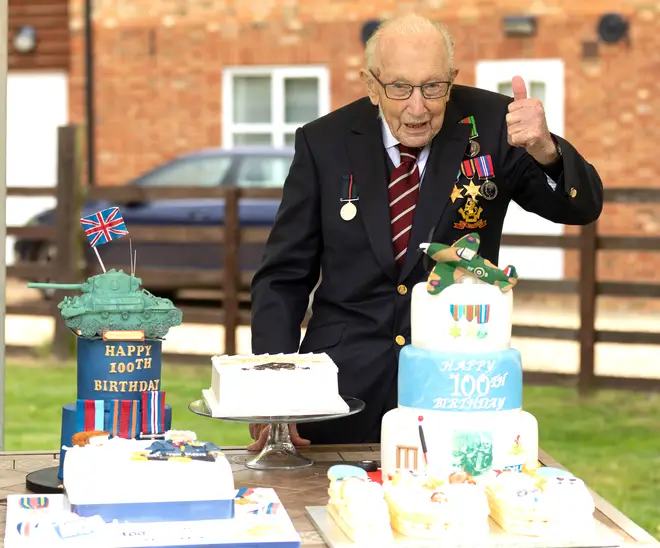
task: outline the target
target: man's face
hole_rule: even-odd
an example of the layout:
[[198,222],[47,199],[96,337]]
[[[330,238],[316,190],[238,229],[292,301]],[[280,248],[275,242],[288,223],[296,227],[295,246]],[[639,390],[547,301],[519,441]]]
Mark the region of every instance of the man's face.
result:
[[[376,67],[373,72],[383,84],[409,84],[418,86],[430,83],[453,80],[443,39],[437,32],[412,36],[382,36],[376,56]],[[406,99],[391,99],[386,95],[384,87],[377,82],[369,71],[362,71],[362,77],[367,86],[368,92],[372,103],[379,106],[385,120],[394,136],[401,144],[412,147],[422,147],[429,143],[442,127],[449,92],[443,98],[425,99],[420,88],[414,88],[411,96]]]

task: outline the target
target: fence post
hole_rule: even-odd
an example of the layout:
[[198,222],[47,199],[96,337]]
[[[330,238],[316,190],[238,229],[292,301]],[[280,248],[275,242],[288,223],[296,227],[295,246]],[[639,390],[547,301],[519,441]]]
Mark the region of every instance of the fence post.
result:
[[[80,156],[79,127],[72,125],[58,127],[58,156],[55,222],[55,240],[56,246],[55,269],[54,277],[58,283],[78,283],[78,260],[77,247],[80,205],[80,171],[81,165]],[[59,317],[60,312],[56,304],[62,299],[53,299],[53,315],[55,319],[55,329],[52,347],[52,352],[57,359],[66,360],[72,358],[71,333]]]
[[579,330],[580,362],[578,384],[578,390],[580,397],[588,394],[594,389],[595,371],[596,317],[597,281],[597,222],[581,227],[580,240],[580,276],[579,280],[580,302],[580,326]]
[[223,285],[225,318],[225,354],[236,354],[236,340],[239,308],[238,283],[240,275],[240,268],[238,258],[238,252],[240,236],[239,205],[239,189],[235,187],[228,187],[225,197],[224,233]]

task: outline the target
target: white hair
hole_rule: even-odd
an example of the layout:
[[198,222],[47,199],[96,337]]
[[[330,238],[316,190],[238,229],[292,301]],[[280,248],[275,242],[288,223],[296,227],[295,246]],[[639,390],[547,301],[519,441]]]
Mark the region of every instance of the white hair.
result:
[[382,37],[385,33],[394,33],[400,36],[412,36],[416,34],[423,34],[431,32],[437,32],[443,39],[448,59],[450,72],[454,70],[454,57],[453,38],[448,29],[444,24],[434,22],[425,17],[414,14],[407,14],[382,22],[368,40],[365,47],[366,63],[368,69],[376,69],[374,65],[377,55],[378,46]]

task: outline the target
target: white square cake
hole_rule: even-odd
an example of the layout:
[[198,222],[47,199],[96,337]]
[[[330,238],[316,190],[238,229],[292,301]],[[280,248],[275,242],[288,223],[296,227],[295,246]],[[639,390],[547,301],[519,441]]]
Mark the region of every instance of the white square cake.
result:
[[349,407],[338,393],[338,368],[327,354],[300,354],[225,355],[212,357],[212,377],[210,389],[203,390],[203,397],[213,417],[272,417],[339,414],[349,412]]

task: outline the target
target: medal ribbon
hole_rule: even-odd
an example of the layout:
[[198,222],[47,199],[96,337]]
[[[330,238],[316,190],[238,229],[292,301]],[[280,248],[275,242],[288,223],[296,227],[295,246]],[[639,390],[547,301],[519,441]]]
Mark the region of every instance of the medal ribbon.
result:
[[480,179],[487,179],[494,176],[494,170],[492,160],[490,155],[486,155],[476,158],[476,168]]
[[468,179],[472,179],[475,173],[475,164],[473,158],[468,160],[464,160],[461,165],[461,170],[464,176]]
[[469,116],[459,121],[461,122],[458,123],[465,124],[471,124],[472,128],[471,129],[471,133],[469,139],[473,139],[479,136],[478,135],[478,134],[475,121],[474,116]]
[[350,201],[355,199],[353,195],[353,178],[352,174],[350,175],[343,175],[343,182],[344,184],[343,189],[343,195],[345,198],[341,201]]

